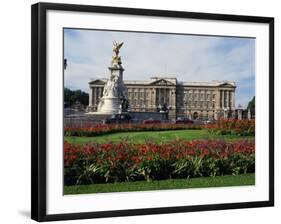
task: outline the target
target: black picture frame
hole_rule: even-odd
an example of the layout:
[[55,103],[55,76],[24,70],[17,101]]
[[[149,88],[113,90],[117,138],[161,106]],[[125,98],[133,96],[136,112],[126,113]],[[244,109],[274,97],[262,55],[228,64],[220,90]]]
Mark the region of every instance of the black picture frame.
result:
[[[185,212],[213,210],[232,209],[261,207],[274,206],[274,18],[266,17],[231,15],[174,11],[154,10],[148,9],[126,8],[82,5],[45,3],[37,3],[32,6],[31,22],[32,28],[31,34],[32,38],[31,58],[32,62],[31,68],[32,82],[31,84],[32,88],[31,96],[32,95],[31,115],[32,137],[31,173],[32,177],[31,188],[31,218],[37,221],[71,220],[78,219],[140,215]],[[158,17],[202,19],[209,20],[243,22],[263,23],[269,25],[269,122],[268,120],[269,128],[269,200],[263,201],[236,203],[215,204],[188,206],[167,207],[138,209],[77,213],[48,215],[46,212],[46,143],[47,145],[46,131],[47,126],[46,99],[46,14],[48,10],[84,12],[105,13],[129,15],[152,16]]]

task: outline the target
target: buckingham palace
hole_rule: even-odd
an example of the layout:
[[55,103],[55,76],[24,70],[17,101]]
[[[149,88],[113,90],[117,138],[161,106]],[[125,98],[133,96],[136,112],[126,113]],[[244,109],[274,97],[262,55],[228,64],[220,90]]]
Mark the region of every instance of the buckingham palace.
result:
[[[193,119],[208,119],[212,118],[217,119],[221,117],[227,118],[232,117],[235,109],[235,92],[236,86],[234,82],[228,81],[195,82],[182,82],[173,77],[153,77],[149,80],[143,81],[136,81],[124,80],[124,83],[127,88],[130,111],[134,111],[153,112],[161,110],[161,108],[165,107],[169,113],[169,118],[186,117]],[[99,102],[103,94],[104,85],[105,85],[108,79],[97,79],[89,82],[89,105],[88,109],[91,111],[96,111]]]

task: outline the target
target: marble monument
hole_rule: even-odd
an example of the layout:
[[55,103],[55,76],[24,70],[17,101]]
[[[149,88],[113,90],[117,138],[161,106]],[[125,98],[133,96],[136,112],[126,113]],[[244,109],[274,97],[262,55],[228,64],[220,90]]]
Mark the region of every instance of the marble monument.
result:
[[121,47],[123,46],[123,42],[119,43],[115,41],[113,43],[113,50],[114,54],[112,57],[111,64],[108,68],[110,73],[110,77],[105,84],[103,89],[103,93],[98,105],[96,112],[89,112],[92,114],[114,114],[127,112],[129,106],[127,89],[123,81],[123,75],[124,69],[122,66],[121,56],[119,56],[119,52]]

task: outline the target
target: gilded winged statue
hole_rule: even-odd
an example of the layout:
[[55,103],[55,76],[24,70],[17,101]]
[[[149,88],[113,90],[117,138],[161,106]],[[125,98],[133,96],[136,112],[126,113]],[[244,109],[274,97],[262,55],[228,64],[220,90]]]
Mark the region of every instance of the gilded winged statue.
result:
[[116,56],[118,56],[120,48],[123,46],[124,42],[119,43],[115,41],[113,41],[113,47],[114,45],[113,50],[115,52]]
[[121,57],[119,55],[120,48],[123,46],[124,42],[119,43],[115,41],[113,41],[113,52],[115,52],[115,54],[112,58],[112,64],[116,63],[121,64]]

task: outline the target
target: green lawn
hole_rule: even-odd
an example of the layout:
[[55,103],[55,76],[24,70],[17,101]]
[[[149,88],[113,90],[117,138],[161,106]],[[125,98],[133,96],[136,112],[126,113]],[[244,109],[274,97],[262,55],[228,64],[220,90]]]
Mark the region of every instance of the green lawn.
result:
[[138,143],[143,143],[150,140],[159,143],[177,139],[193,140],[194,139],[204,139],[217,138],[229,140],[242,139],[252,139],[255,137],[243,137],[231,135],[211,135],[205,130],[173,130],[169,131],[151,131],[129,132],[124,132],[108,134],[105,134],[101,136],[91,137],[70,137],[66,136],[65,139],[71,143],[75,143],[82,144],[90,142],[100,143],[113,142],[117,142],[123,139],[126,139],[133,142]]
[[215,187],[238,186],[255,185],[255,174],[242,174],[244,175],[232,176],[205,177],[186,179],[176,179],[156,181],[147,182],[147,181],[128,182],[116,183],[100,184],[84,185],[64,186],[64,195],[73,194],[101,193],[114,192],[118,192],[141,191],[153,190],[176,189],[196,188]]

